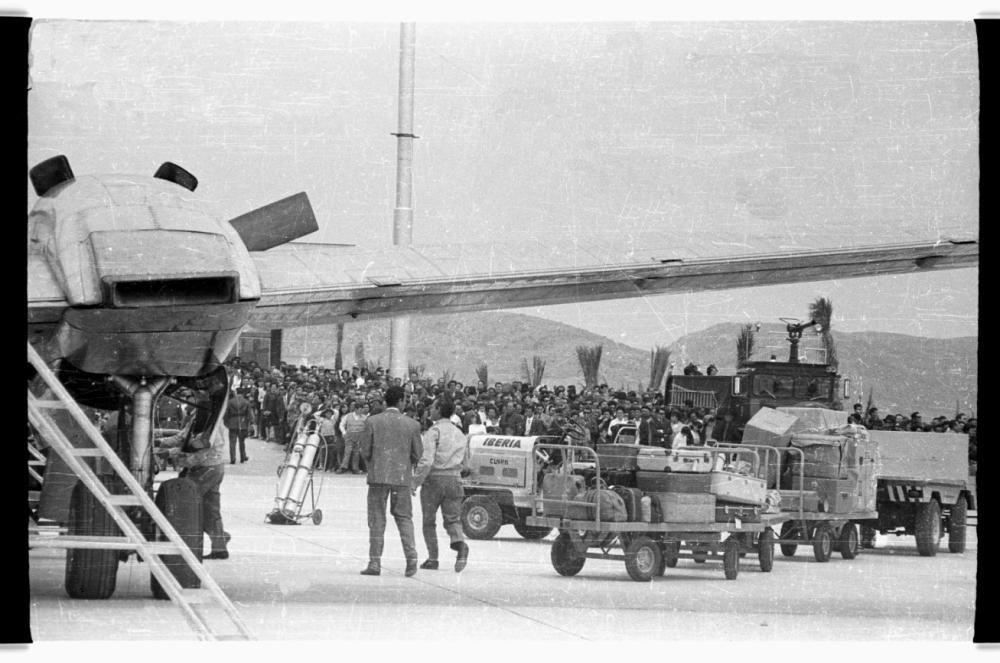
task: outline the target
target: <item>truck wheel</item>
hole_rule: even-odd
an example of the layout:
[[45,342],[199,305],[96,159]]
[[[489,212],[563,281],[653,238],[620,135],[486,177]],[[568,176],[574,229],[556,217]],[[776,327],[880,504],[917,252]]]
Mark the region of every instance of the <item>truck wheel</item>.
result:
[[625,564],[628,574],[634,581],[647,582],[651,580],[654,574],[658,573],[662,565],[662,557],[659,546],[656,542],[645,536],[637,536],[630,543],[625,551]]
[[562,531],[553,542],[550,555],[552,564],[557,573],[564,576],[570,577],[578,574],[585,564],[586,558],[578,553],[573,545],[569,535]]
[[[157,506],[194,554],[197,560],[201,562],[204,541],[202,524],[201,501],[196,484],[189,479],[175,478],[163,482],[158,490],[155,501]],[[178,581],[182,588],[200,588],[200,580],[193,570],[185,563],[180,555],[161,555],[160,558]],[[150,584],[153,596],[159,599],[169,599],[168,595],[155,577],[151,575]],[[168,539],[160,532],[157,537],[161,542]]]
[[521,537],[527,540],[538,540],[544,538],[552,531],[552,527],[536,527],[525,524],[521,516],[513,523],[515,529]]
[[[786,521],[782,526],[780,537],[782,540],[789,539],[796,533],[796,526],[790,521]],[[798,544],[780,543],[780,548],[783,556],[788,557],[793,557],[797,550]]]
[[857,528],[854,522],[849,522],[842,527],[839,539],[839,551],[843,559],[849,560],[853,559],[857,556],[859,549],[859,542]]
[[918,553],[922,556],[936,556],[941,534],[941,525],[940,508],[936,500],[932,500],[926,503],[922,503],[918,506],[916,517],[915,535]]
[[[115,592],[119,558],[119,550],[71,549],[66,550],[65,585],[69,597],[83,599],[107,599]],[[103,536],[123,536],[111,516],[83,483],[79,482],[74,488],[71,498],[68,525],[68,535]],[[115,489],[120,483],[116,476],[101,479],[112,494],[117,493]]]
[[679,562],[680,542],[678,541],[667,541],[662,544],[662,554],[665,568],[675,568]]
[[774,544],[775,536],[772,528],[767,528],[759,535],[758,548],[758,557],[760,568],[762,572],[769,572],[773,569],[774,555]]
[[483,495],[474,495],[465,499],[462,506],[461,520],[465,535],[470,538],[480,540],[492,539],[498,532],[502,524],[502,515],[499,505],[490,497]]
[[813,547],[815,559],[819,562],[828,562],[832,556],[833,542],[833,537],[831,529],[828,525],[824,523],[816,527],[813,536]]
[[876,529],[866,525],[861,526],[860,544],[862,549],[875,549],[875,540],[877,533]]
[[740,547],[738,542],[732,536],[726,540],[724,547],[723,561],[724,571],[724,575],[727,580],[733,580],[737,578],[739,570],[739,551]]
[[948,535],[949,539],[948,546],[950,553],[964,553],[966,546],[966,532],[967,510],[967,503],[964,496],[960,496],[958,502],[951,507],[949,516]]

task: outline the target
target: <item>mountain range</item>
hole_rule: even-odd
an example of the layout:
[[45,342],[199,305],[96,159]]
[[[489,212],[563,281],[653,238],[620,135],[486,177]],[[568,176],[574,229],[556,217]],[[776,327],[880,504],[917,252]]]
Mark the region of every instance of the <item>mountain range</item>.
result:
[[[574,326],[508,311],[469,314],[411,316],[409,364],[436,378],[446,374],[466,384],[476,384],[476,367],[485,362],[490,383],[524,379],[522,365],[537,356],[546,362],[543,384],[584,384],[576,347],[603,345],[599,379],[615,389],[638,389],[648,385],[651,349],[634,348]],[[867,403],[870,394],[883,414],[920,412],[925,419],[938,415],[953,415],[957,407],[968,414],[977,411],[978,337],[938,339],[879,332],[833,332],[833,336],[841,375],[851,380],[849,401]],[[714,363],[723,375],[733,373],[736,363],[736,340],[742,324],[722,323],[682,337],[669,346],[675,372],[681,372],[688,363],[696,363],[702,371]],[[283,359],[289,363],[334,367],[336,351],[336,328],[333,324],[284,330]],[[388,367],[388,320],[346,324],[342,353],[346,369],[357,363],[359,344],[363,344],[364,359]],[[752,358],[787,360],[788,353],[783,324],[763,324],[755,333],[757,350]],[[804,361],[824,362],[819,336],[812,330],[805,330],[799,353]]]

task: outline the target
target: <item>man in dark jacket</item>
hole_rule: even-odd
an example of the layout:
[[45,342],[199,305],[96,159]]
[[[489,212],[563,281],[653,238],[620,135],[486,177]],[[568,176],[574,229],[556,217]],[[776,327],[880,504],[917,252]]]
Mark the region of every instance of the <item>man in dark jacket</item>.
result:
[[264,424],[266,429],[274,428],[272,432],[268,435],[266,440],[283,444],[285,437],[285,427],[286,411],[284,398],[276,383],[272,383],[264,399],[263,405],[264,417]]
[[240,454],[240,463],[245,463],[248,459],[245,447],[245,440],[248,434],[252,417],[252,412],[250,404],[244,396],[242,389],[232,393],[224,415],[224,423],[229,432],[229,451],[231,464],[236,464],[236,447],[238,442]]
[[360,454],[367,466],[368,497],[367,504],[369,531],[369,564],[361,573],[365,575],[380,575],[386,523],[385,508],[388,501],[400,535],[406,561],[406,577],[413,576],[417,570],[417,555],[412,518],[411,486],[414,468],[420,461],[423,450],[420,427],[416,421],[402,414],[398,407],[404,396],[403,387],[393,385],[385,393],[386,410],[366,419],[360,443]]

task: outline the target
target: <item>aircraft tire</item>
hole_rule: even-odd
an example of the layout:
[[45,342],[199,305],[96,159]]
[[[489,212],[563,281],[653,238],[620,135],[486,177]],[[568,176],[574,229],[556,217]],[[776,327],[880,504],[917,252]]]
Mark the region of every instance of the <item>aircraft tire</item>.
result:
[[[115,592],[120,555],[118,550],[80,549],[66,549],[65,588],[70,597],[80,599],[107,599]],[[76,485],[72,493],[68,525],[68,535],[101,536],[122,536],[121,532],[111,516],[82,482]],[[115,477],[106,477],[101,480],[113,495],[121,482]]]

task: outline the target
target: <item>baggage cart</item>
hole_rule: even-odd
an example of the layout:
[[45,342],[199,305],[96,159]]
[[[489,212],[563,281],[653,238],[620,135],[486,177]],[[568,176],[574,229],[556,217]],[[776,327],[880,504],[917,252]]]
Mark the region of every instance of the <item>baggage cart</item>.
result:
[[[697,563],[721,560],[725,579],[733,580],[738,576],[740,558],[748,554],[757,556],[760,569],[769,573],[773,567],[775,535],[774,528],[790,516],[781,512],[761,513],[759,522],[744,522],[737,517],[731,522],[716,522],[714,511],[701,522],[610,522],[601,515],[601,492],[610,490],[601,479],[600,459],[596,453],[587,447],[560,445],[543,445],[560,451],[563,459],[570,463],[580,460],[588,464],[593,463],[596,497],[593,503],[576,498],[567,500],[546,498],[540,492],[535,495],[533,513],[525,520],[531,526],[556,528],[560,531],[552,545],[550,555],[553,568],[562,576],[574,576],[581,571],[587,559],[623,560],[629,577],[636,581],[647,582],[665,574],[666,569],[676,567],[679,559],[692,559]],[[583,519],[566,517],[566,513],[579,513],[581,508],[594,517]]]
[[780,508],[785,517],[776,542],[784,557],[794,557],[799,545],[812,546],[815,560],[819,562],[828,562],[836,550],[845,559],[855,559],[862,547],[858,530],[859,522],[878,518],[877,510],[855,509],[821,499],[815,491],[807,490],[811,482],[803,475],[807,464],[801,449],[791,446],[779,449],[767,446],[718,444],[715,448],[728,449],[742,449],[753,448],[763,452],[768,466],[768,476],[777,478],[783,475],[783,453],[788,455],[791,462],[786,464],[796,473],[792,483],[795,488],[780,490]]

